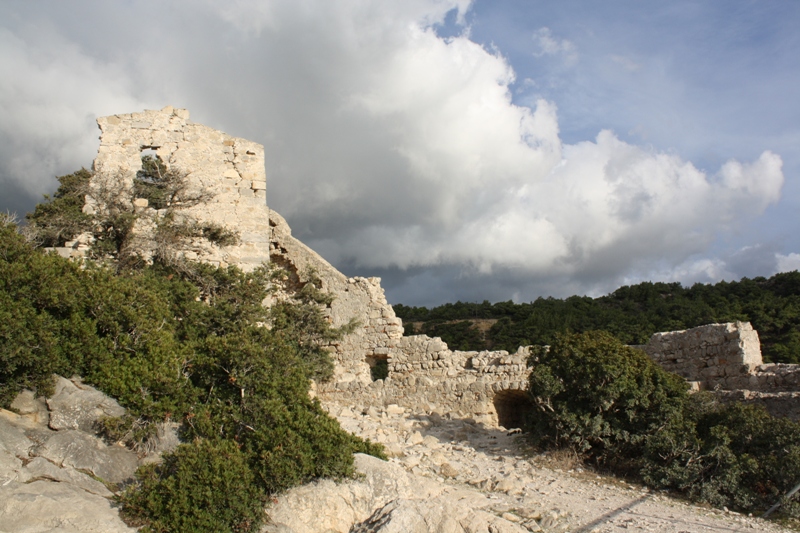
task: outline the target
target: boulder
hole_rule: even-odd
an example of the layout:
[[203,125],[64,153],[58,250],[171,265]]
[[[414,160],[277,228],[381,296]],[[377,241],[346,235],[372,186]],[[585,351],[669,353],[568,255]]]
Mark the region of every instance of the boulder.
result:
[[68,379],[58,376],[54,395],[46,401],[50,411],[49,425],[53,430],[74,429],[79,429],[86,432],[93,432],[95,423],[103,417],[119,417],[125,413],[125,409],[114,400],[91,386],[83,384],[79,378]]
[[87,471],[107,483],[120,484],[131,479],[138,466],[138,458],[134,453],[121,446],[108,446],[100,439],[77,430],[63,430],[54,433],[40,446],[34,448],[34,455],[42,457],[57,465]]

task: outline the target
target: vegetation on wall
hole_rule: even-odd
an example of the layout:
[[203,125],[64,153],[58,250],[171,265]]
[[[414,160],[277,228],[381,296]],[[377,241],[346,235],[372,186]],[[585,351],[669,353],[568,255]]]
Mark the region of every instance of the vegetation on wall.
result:
[[[800,481],[800,424],[784,418],[773,418],[761,406],[733,403],[720,405],[710,393],[687,394],[687,384],[676,375],[666,372],[639,351],[628,347],[605,332],[587,332],[578,334],[559,334],[549,349],[534,349],[528,364],[531,368],[529,393],[534,406],[528,416],[530,434],[535,444],[543,448],[568,448],[601,469],[637,478],[654,488],[676,490],[694,500],[743,512],[763,513]],[[784,516],[800,518],[800,504],[786,501],[780,510]]]
[[[608,295],[597,298],[574,296],[564,299],[540,298],[533,302],[517,304],[512,302],[447,304],[430,309],[399,304],[393,306],[396,314],[405,321],[422,321],[422,332],[432,336],[439,336],[453,348],[466,350],[504,349],[513,352],[521,345],[551,345],[559,333],[598,330],[607,331],[626,344],[644,344],[656,332],[681,330],[712,323],[736,321],[750,321],[759,334],[765,361],[800,364],[800,272],[775,274],[769,279],[760,277],[710,285],[696,284],[688,288],[678,283],[644,283],[620,288]],[[493,319],[498,320],[485,335],[479,333],[470,320]]]

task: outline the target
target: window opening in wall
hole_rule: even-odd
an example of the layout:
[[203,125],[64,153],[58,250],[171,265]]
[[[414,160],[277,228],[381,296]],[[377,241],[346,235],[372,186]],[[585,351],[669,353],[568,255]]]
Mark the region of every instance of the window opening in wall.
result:
[[134,181],[134,196],[137,198],[144,198],[148,200],[149,206],[155,209],[163,209],[169,206],[171,198],[170,191],[170,181],[166,165],[156,151],[158,147],[150,146],[143,146],[141,149],[141,169],[137,171]]
[[384,357],[371,356],[366,358],[366,360],[370,367],[371,379],[374,381],[385,379],[388,375],[389,371],[388,362],[388,358]]
[[507,429],[518,428],[522,428],[525,424],[528,415],[533,407],[533,405],[526,392],[521,390],[504,390],[498,392],[494,398],[494,405],[498,418],[499,425]]

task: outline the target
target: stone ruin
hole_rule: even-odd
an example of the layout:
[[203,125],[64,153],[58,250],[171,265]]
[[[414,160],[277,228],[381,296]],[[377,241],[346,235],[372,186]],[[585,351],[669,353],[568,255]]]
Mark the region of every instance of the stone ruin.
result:
[[654,334],[646,345],[636,346],[668,371],[681,375],[691,384],[693,390],[711,390],[722,399],[754,402],[763,404],[771,414],[800,420],[800,365],[768,363],[763,362],[758,334],[749,322],[704,325],[687,330]]
[[[279,214],[267,207],[264,150],[260,145],[190,122],[188,111],[166,107],[161,110],[98,118],[101,134],[99,151],[93,167],[95,185],[107,180],[131,188],[144,151],[152,151],[170,167],[186,171],[190,184],[210,190],[216,195],[208,203],[193,207],[190,213],[197,221],[217,223],[240,232],[239,244],[220,247],[198,239],[184,257],[219,265],[235,265],[249,271],[263,263],[274,263],[288,272],[290,286],[299,291],[312,273],[321,281],[321,289],[336,297],[325,311],[331,324],[338,327],[356,319],[359,324],[355,331],[329,346],[336,365],[333,380],[312,386],[312,394],[363,411],[372,406],[396,405],[417,413],[434,413],[508,427],[518,427],[520,408],[529,402],[526,394],[528,349],[521,347],[514,355],[504,351],[463,352],[450,350],[442,340],[421,335],[405,336],[401,321],[387,302],[379,278],[347,277],[292,235],[289,226]],[[700,388],[748,391],[736,394],[768,403],[763,399],[770,394],[795,394],[800,373],[793,365],[762,365],[757,335],[749,324],[738,323],[706,326],[687,331],[657,334],[642,349],[666,368],[680,374]],[[79,255],[87,243],[79,238],[67,249],[59,251],[64,255]],[[389,370],[384,379],[374,379],[372,370],[377,364]],[[88,201],[84,210],[103,209],[97,202]],[[142,201],[136,209],[150,209]]]

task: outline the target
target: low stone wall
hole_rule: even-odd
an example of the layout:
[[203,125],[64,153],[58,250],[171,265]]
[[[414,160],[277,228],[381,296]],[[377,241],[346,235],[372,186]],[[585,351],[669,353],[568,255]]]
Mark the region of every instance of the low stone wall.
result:
[[770,392],[747,390],[737,390],[725,391],[719,390],[714,393],[717,398],[724,402],[735,402],[753,403],[763,405],[772,416],[789,418],[796,421],[800,421],[800,391],[786,391]]
[[435,413],[462,418],[473,418],[484,423],[515,427],[512,404],[528,403],[526,392],[528,371],[526,365],[528,350],[522,348],[512,355],[505,351],[475,352],[451,351],[441,339],[419,335],[400,338],[387,349],[388,377],[364,385],[356,383],[334,383],[326,387],[322,393],[326,397],[364,409],[372,405],[384,406],[396,404],[418,413]]
[[639,347],[666,370],[676,373],[688,380],[704,383],[707,388],[731,388],[735,381],[752,374],[763,362],[757,333],[747,321],[731,323],[706,325],[686,330],[654,334],[646,345]]

